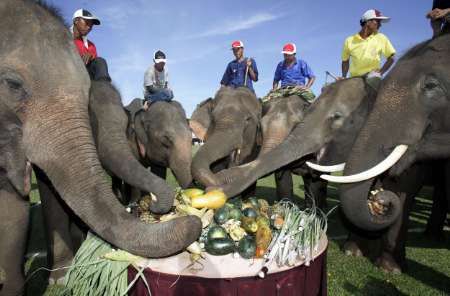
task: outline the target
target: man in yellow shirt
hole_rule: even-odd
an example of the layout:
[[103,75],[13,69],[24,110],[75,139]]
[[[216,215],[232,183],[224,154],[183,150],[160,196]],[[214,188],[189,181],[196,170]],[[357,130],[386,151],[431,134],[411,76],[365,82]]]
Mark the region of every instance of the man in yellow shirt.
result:
[[[361,28],[360,32],[347,38],[345,41],[342,54],[342,77],[345,78],[349,70],[351,77],[368,75],[370,77],[381,77],[392,65],[394,61],[395,50],[388,38],[383,34],[378,32],[382,22],[388,22],[389,18],[383,15],[378,10],[372,9],[365,12],[361,18],[360,22]],[[386,61],[381,68],[381,54],[385,57]]]

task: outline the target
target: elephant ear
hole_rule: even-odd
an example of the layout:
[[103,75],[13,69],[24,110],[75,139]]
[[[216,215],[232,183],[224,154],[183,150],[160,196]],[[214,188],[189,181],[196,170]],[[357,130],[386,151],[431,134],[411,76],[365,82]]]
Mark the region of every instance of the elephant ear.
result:
[[133,138],[135,138],[139,154],[144,159],[146,155],[146,150],[145,148],[147,144],[148,140],[140,114],[142,115],[145,111],[143,108],[143,100],[136,98],[128,105],[124,109],[128,117],[127,135],[129,135]]
[[124,107],[125,111],[129,114],[130,118],[130,122],[134,122],[135,121],[135,117],[137,113],[143,110],[143,100],[139,98],[135,98],[130,104]]
[[211,123],[212,117],[212,113],[214,101],[212,98],[209,98],[197,105],[197,107],[194,111],[189,121],[189,125],[192,130],[197,137],[205,142],[208,129]]

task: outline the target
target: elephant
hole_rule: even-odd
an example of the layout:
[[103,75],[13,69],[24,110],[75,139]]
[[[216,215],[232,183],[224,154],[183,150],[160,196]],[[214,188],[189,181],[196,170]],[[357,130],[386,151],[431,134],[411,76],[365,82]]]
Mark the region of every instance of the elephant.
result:
[[193,159],[191,171],[194,179],[206,187],[213,187],[220,184],[210,167],[213,166],[215,172],[224,168],[245,163],[255,158],[258,151],[257,136],[261,118],[261,105],[253,92],[245,87],[231,88],[233,87],[221,87],[213,99],[209,99],[201,103],[194,112],[190,120],[190,125],[193,131],[200,139],[205,140],[205,144],[200,147]]
[[20,128],[20,122],[17,116],[0,102],[0,208],[9,210],[3,210],[0,222],[0,232],[2,235],[0,242],[0,273],[2,272],[3,279],[0,284],[0,295],[16,295],[20,293],[24,284],[24,279],[23,270],[20,263],[23,263],[28,229],[29,211],[29,204],[28,197],[31,187],[31,166],[25,156],[22,138],[22,132]]
[[[275,98],[263,103],[262,108],[261,131],[261,148],[258,157],[268,152],[284,141],[295,126],[301,122],[307,109],[311,103],[295,95],[289,95],[291,96]],[[293,199],[293,186],[292,173],[302,176],[304,182],[305,190],[310,196],[314,198],[316,204],[321,208],[326,208],[326,183],[316,176],[312,174],[310,169],[305,166],[305,161],[296,161],[278,170],[274,173],[276,185],[276,193],[278,198],[284,198]],[[307,199],[307,205],[311,201]]]
[[[128,120],[122,104],[120,94],[110,82],[104,81],[91,81],[89,108],[89,117],[94,139],[101,165],[114,178],[119,178],[146,192],[153,192],[160,198],[150,205],[150,210],[155,213],[165,213],[173,206],[173,200],[171,190],[163,180],[143,167],[134,155],[128,143],[126,132]],[[54,271],[50,272],[50,282],[56,282],[63,279],[66,269],[59,270],[60,267],[69,265],[87,230],[83,223],[76,218],[63,202],[47,177],[39,168],[35,168],[44,216],[45,227],[47,234],[48,263]]]
[[183,188],[187,188],[192,182],[191,168],[192,158],[192,135],[183,106],[178,102],[173,100],[169,102],[163,101],[152,102],[147,110],[143,110],[141,106],[142,104],[140,99],[136,99],[125,108],[128,116],[128,122],[127,135],[130,146],[136,158],[146,167],[151,167],[152,171],[162,178],[166,179],[166,168],[170,168],[174,174],[179,184]]
[[[384,180],[403,178],[403,174],[408,172],[413,164],[439,160],[447,162],[443,172],[436,178],[445,178],[447,201],[447,205],[443,208],[448,209],[450,195],[449,184],[450,170],[448,164],[450,153],[450,120],[448,116],[450,109],[450,82],[449,77],[450,53],[450,33],[421,43],[408,51],[398,62],[385,79],[379,92],[373,109],[355,141],[345,165],[344,176],[331,178],[331,181],[343,183],[340,187],[340,196],[343,212],[352,223],[365,230],[374,231],[400,224],[400,215],[407,216],[408,207],[404,207],[403,203],[410,202],[411,197],[402,197],[406,190],[393,190],[389,187],[385,187]],[[419,190],[423,182],[413,179],[414,189]],[[395,259],[387,258],[396,269],[400,269],[396,265]],[[414,196],[414,191],[406,196]],[[373,209],[374,203],[379,210]]]
[[[5,105],[10,114],[17,116],[22,136],[25,158],[44,172],[66,205],[94,232],[105,240],[117,247],[138,255],[148,257],[161,257],[170,255],[180,251],[197,239],[201,231],[201,222],[199,218],[191,216],[182,217],[164,223],[152,224],[145,224],[127,212],[114,195],[99,160],[91,129],[88,112],[90,80],[86,70],[73,44],[71,34],[55,11],[46,7],[40,2],[16,0],[3,0],[0,5],[0,24],[2,28],[2,42],[0,48],[0,102]],[[1,207],[0,212],[2,219],[12,211],[9,207]],[[21,232],[22,228],[18,225],[7,230]],[[5,237],[7,233],[0,233],[0,237]]]
[[371,109],[375,99],[376,91],[365,82],[364,78],[356,77],[338,81],[325,87],[315,102],[307,109],[301,122],[296,124],[285,140],[270,150],[258,156],[258,158],[246,164],[225,170],[216,175],[221,187],[228,196],[234,196],[238,194],[259,178],[296,161],[304,161],[309,155],[316,154],[321,164],[332,164],[344,162],[346,158],[346,152],[352,144]]

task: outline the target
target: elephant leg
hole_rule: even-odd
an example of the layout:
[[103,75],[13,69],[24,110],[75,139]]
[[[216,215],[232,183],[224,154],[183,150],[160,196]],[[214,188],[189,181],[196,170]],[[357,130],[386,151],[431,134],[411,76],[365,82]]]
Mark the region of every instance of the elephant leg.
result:
[[[47,176],[39,169],[35,168],[35,172],[37,180],[42,205],[47,242],[47,257],[48,263],[51,269],[56,269],[70,265],[76,251],[73,244],[71,233],[71,222],[68,214],[69,210],[63,203]],[[66,269],[63,269],[50,272],[49,283],[57,283],[61,281],[67,271]]]
[[167,176],[167,168],[159,165],[152,165],[151,168],[151,172],[163,179],[165,180]]
[[448,211],[447,202],[447,197],[445,193],[445,189],[443,188],[444,184],[436,184],[433,194],[433,201],[431,213],[426,226],[425,235],[429,236],[438,241],[444,239],[444,234],[443,230]]
[[23,266],[26,247],[27,234],[29,221],[29,201],[14,193],[1,188],[0,193],[0,213],[1,217],[0,226],[0,269],[3,269],[5,273],[4,283],[0,288],[0,295],[20,295],[23,288],[24,282]]
[[293,200],[293,182],[292,175],[290,170],[283,170],[283,169],[275,172],[274,177],[275,175],[276,188],[276,192],[278,200],[279,200],[283,198],[289,198],[287,199]]
[[385,272],[400,273],[405,266],[405,260],[406,256],[405,245],[409,220],[409,216],[415,197],[424,183],[427,168],[425,168],[419,165],[415,165],[403,173],[399,179],[388,179],[383,182],[383,188],[396,193],[400,200],[401,209],[399,217],[387,230],[382,237],[382,253],[376,261],[376,264],[382,268]]
[[411,205],[414,197],[412,196],[405,196],[405,193],[401,193],[399,197],[402,205],[401,214],[395,223],[389,227],[386,233],[382,237],[382,244],[383,248],[380,256],[376,259],[376,263],[383,271],[396,274],[400,274],[402,271],[402,264],[405,260],[405,244],[407,232],[408,220]]
[[310,174],[306,174],[302,176],[304,184],[305,198],[305,203],[307,207],[312,207],[312,198],[314,201],[315,205],[321,209],[326,211],[327,207],[327,183],[321,179]]
[[426,235],[434,239],[439,241],[444,239],[444,234],[443,229],[448,210],[447,199],[448,194],[446,188],[446,179],[443,171],[438,171],[443,173],[441,174],[436,174],[434,177],[435,185],[434,183],[433,199],[432,208],[430,216],[428,220],[425,232]]

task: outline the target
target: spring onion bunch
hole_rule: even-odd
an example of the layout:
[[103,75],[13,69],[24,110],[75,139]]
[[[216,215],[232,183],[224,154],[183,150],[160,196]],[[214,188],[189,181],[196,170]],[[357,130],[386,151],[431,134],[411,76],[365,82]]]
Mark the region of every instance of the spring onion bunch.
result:
[[304,260],[307,267],[313,258],[313,253],[318,250],[319,241],[322,236],[327,230],[327,216],[318,208],[313,204],[311,208],[300,210],[299,207],[289,200],[283,198],[276,206],[275,211],[284,217],[284,221],[281,228],[275,234],[269,246],[269,250],[265,256],[265,263],[263,268],[259,275],[260,277],[264,277],[271,262],[275,260],[278,266],[293,266],[299,260]]
[[65,291],[64,295],[126,295],[138,278],[142,278],[150,294],[148,284],[143,274],[143,268],[138,268],[138,273],[130,284],[128,284],[127,268],[131,265],[136,266],[136,263],[142,258],[121,250],[115,250],[107,243],[92,233],[88,233],[87,237],[74,257],[73,264],[69,268],[65,278]]

